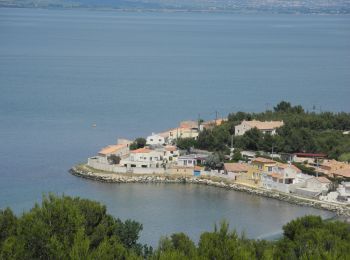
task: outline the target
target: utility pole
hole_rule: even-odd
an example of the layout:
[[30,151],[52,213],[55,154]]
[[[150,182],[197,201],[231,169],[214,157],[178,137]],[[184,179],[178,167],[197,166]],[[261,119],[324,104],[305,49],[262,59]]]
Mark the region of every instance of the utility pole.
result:
[[198,115],[198,132],[200,129],[200,112]]
[[271,157],[273,160],[274,147],[273,143],[272,145],[272,148]]

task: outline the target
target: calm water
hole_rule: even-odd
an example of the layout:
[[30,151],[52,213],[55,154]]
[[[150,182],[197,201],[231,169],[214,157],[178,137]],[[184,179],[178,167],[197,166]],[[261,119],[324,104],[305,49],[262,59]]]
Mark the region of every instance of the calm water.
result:
[[[185,185],[118,185],[97,183],[76,178],[67,173],[68,168],[94,154],[101,146],[115,141],[117,137],[131,138],[172,127],[183,119],[197,118],[199,112],[206,119],[214,118],[216,109],[222,116],[233,110],[259,111],[271,106],[283,98],[311,109],[314,104],[318,110],[350,111],[350,16],[243,15],[139,13],[117,13],[109,12],[0,9],[0,207],[10,206],[18,213],[29,208],[46,192],[64,193],[98,200],[106,203],[110,212],[118,217],[135,219],[145,224],[141,239],[155,245],[160,236],[184,230],[197,240],[199,232],[212,229],[214,223],[226,218],[239,231],[245,230],[251,238],[278,232],[283,224],[298,216],[313,213],[327,217],[330,213],[290,205],[245,194],[208,187]],[[90,127],[94,123],[98,124],[96,128]]]

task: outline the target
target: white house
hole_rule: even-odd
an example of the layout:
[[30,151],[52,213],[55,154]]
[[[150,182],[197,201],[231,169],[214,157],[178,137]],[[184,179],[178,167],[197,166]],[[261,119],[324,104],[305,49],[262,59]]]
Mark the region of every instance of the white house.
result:
[[292,165],[284,164],[277,164],[276,166],[272,167],[272,171],[270,172],[263,172],[262,177],[262,186],[265,188],[279,191],[287,193],[289,193],[291,185],[296,183],[297,174],[301,172],[298,168]]
[[209,155],[203,154],[190,154],[188,155],[180,156],[177,161],[177,166],[184,167],[193,167],[200,164],[203,164]]
[[155,134],[156,133],[152,133],[152,135],[148,136],[146,140],[146,143],[149,145],[161,145],[165,144],[165,138],[163,136]]
[[179,138],[190,138],[197,139],[197,138],[199,134],[198,123],[194,121],[185,121],[181,122],[179,127],[168,130],[164,132],[157,134],[160,136],[164,138],[166,143],[168,144],[172,144]]
[[163,161],[164,160],[163,156],[163,152],[155,150],[152,150],[148,148],[140,148],[130,152],[130,156],[128,158],[121,160],[120,164],[126,167],[131,168],[137,167],[140,168],[158,168],[162,167]]
[[318,189],[322,191],[328,191],[330,187],[331,181],[325,177],[313,177],[315,178],[311,178],[306,181],[306,186],[307,188]]
[[318,196],[327,194],[330,188],[331,182],[331,181],[324,177],[311,177],[307,179],[306,179],[304,183],[299,182],[296,186],[294,192],[300,195],[302,195],[308,197],[316,197]]
[[112,155],[115,155],[120,157],[121,159],[126,157],[128,156],[130,152],[129,147],[129,143],[119,143],[121,144],[111,145],[105,147],[98,152],[98,156],[96,157],[100,163],[104,163],[108,164],[108,157]]
[[350,203],[350,182],[342,182],[339,186],[337,190],[338,194],[338,200]]
[[177,161],[177,160],[179,156],[179,151],[176,146],[165,146],[163,149],[163,153],[164,153],[163,157],[169,162],[173,162]]
[[255,120],[249,121],[243,120],[240,125],[235,126],[235,135],[238,136],[244,135],[246,131],[256,128],[262,132],[262,133],[267,134],[275,135],[276,133],[276,129],[284,125],[283,121],[259,121]]

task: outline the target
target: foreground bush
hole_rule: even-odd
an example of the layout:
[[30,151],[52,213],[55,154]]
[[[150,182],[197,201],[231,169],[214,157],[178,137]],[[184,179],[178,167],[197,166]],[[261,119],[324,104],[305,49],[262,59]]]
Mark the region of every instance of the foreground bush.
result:
[[50,194],[48,197],[44,197],[41,205],[36,205],[28,212],[17,218],[10,209],[6,209],[0,212],[0,244],[1,252],[0,257],[3,259],[127,259],[137,259],[148,253],[148,248],[138,243],[139,234],[142,229],[142,225],[134,221],[128,220],[124,222],[106,213],[106,207],[97,202],[84,199],[67,197],[68,196],[56,197]]
[[153,252],[151,247],[139,244],[138,240],[142,225],[134,221],[128,220],[124,222],[106,213],[106,207],[97,202],[83,199],[64,196],[60,197],[50,195],[44,198],[41,206],[37,205],[28,212],[19,217],[15,216],[10,209],[0,210],[0,259],[150,259],[154,260],[159,259],[264,259],[349,259],[350,253],[350,225],[338,222],[323,221],[320,217],[312,216],[306,216],[292,221],[283,227],[283,237],[277,241],[269,241],[248,239],[243,235],[239,235],[234,231],[229,231],[229,225],[223,221],[218,229],[215,225],[214,232],[203,232],[197,246],[185,233],[178,233],[161,239],[158,248]]

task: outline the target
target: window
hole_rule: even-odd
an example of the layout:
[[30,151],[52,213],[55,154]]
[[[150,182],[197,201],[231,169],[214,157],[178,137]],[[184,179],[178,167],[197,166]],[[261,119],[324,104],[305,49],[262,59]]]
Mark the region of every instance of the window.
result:
[[285,179],[285,184],[292,184],[293,183],[293,179]]
[[271,172],[272,171],[272,167],[270,165],[268,168],[268,172]]

